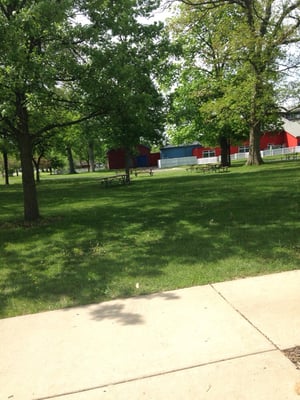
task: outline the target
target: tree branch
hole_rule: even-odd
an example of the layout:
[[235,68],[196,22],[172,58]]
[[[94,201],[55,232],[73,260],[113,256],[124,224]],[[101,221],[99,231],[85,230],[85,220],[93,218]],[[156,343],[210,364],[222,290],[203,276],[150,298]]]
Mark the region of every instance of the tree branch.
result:
[[34,136],[38,136],[41,135],[46,132],[57,128],[62,128],[74,125],[93,118],[102,114],[103,114],[102,109],[101,111],[95,112],[83,117],[70,121],[63,122],[59,123],[59,122],[47,125],[39,130],[40,131],[35,132]]
[[267,29],[272,15],[272,8],[273,0],[268,0],[265,9],[264,16],[262,19],[262,23],[260,28],[260,32],[261,36],[263,36],[267,33]]
[[[282,13],[281,14],[275,25],[273,32],[276,33],[281,29],[284,19],[288,17],[293,11],[297,10],[300,6],[300,0],[298,0],[296,1],[288,7],[283,7]],[[298,18],[298,27],[299,25],[299,16]]]

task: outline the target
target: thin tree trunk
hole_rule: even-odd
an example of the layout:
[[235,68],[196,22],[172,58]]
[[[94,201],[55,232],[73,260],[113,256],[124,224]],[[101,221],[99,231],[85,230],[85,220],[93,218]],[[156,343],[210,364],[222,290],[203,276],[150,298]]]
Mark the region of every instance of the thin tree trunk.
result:
[[94,149],[94,145],[92,141],[90,141],[88,145],[89,162],[89,165],[92,172],[95,172],[95,164]]
[[129,183],[130,183],[130,177],[131,159],[131,153],[129,149],[125,149],[125,166],[126,182]]
[[6,150],[4,150],[3,153],[4,170],[5,180],[5,184],[8,185],[9,185],[9,179],[8,162],[8,154]]
[[35,167],[36,177],[36,182],[40,182],[40,173],[39,168],[42,155],[41,157],[40,155],[36,161],[34,158],[32,159]]

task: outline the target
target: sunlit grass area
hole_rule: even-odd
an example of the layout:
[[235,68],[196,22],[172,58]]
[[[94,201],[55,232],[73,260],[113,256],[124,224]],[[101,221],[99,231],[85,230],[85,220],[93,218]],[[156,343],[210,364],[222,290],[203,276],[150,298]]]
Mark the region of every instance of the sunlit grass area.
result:
[[53,176],[43,175],[38,187],[40,210],[43,217],[39,223],[28,227],[22,224],[22,191],[20,177],[11,178],[10,186],[0,185],[0,316],[5,317],[130,296],[286,270],[300,268],[300,161],[268,163],[258,167],[246,167],[236,163],[227,173],[214,173],[208,174],[187,172],[185,168],[155,172],[153,177],[142,175],[132,179],[132,185],[105,188],[98,179],[108,172],[102,172],[72,176]]

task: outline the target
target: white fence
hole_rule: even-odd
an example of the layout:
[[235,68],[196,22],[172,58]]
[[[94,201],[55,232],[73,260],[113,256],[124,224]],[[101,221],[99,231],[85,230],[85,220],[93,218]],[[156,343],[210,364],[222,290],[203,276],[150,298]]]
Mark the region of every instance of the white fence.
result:
[[162,159],[158,160],[158,167],[161,168],[170,168],[183,165],[192,165],[197,164],[197,157],[193,156],[189,156],[191,157],[170,158]]
[[300,146],[295,146],[297,147],[287,147],[274,149],[270,149],[262,152],[263,153],[262,156],[264,157],[268,156],[281,155],[291,154],[298,153],[300,152]]
[[[285,155],[299,153],[300,151],[300,146],[295,146],[297,147],[287,147],[272,149],[261,151],[261,154],[262,158],[270,156],[283,156]],[[249,155],[248,151],[247,153],[236,153],[231,155],[231,160],[247,159]]]
[[204,164],[215,163],[219,163],[221,157],[207,157],[203,158],[198,158],[197,160],[197,164]]
[[[187,165],[203,164],[214,163],[218,163],[222,160],[220,156],[216,157],[211,157],[199,158],[192,156],[191,157],[171,158],[158,160],[158,168],[170,168],[178,166]],[[270,156],[284,156],[290,154],[300,153],[300,145],[295,147],[286,147],[282,148],[272,149],[261,151],[262,158]],[[231,160],[247,159],[250,153],[246,152],[244,153],[236,153],[231,155]]]

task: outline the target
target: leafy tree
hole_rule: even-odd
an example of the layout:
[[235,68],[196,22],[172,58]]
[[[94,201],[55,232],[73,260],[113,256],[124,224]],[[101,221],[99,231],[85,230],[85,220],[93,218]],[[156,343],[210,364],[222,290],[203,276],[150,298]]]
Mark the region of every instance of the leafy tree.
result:
[[[235,72],[235,78],[230,85],[224,85],[224,92],[218,100],[218,105],[227,110],[231,109],[233,114],[241,116],[249,128],[249,157],[247,162],[249,165],[262,163],[259,146],[261,134],[266,126],[274,124],[278,115],[274,86],[279,78],[278,62],[284,55],[285,46],[298,42],[300,38],[299,34],[300,18],[299,14],[300,0],[284,0],[280,2],[272,0],[182,0],[180,1],[190,8],[190,13],[196,13],[200,31],[202,25],[207,26],[208,16],[219,11],[220,19],[217,25],[225,29],[224,36],[228,41],[227,46],[229,55],[228,64],[232,72]],[[232,13],[236,13],[235,23],[230,25],[231,32],[228,36],[228,15],[232,15]]]
[[[37,2],[33,0],[0,2],[0,62],[1,122],[18,145],[21,160],[24,201],[24,218],[28,221],[33,221],[39,219],[39,210],[32,163],[33,147],[36,138],[40,138],[56,127],[75,123],[66,119],[60,113],[61,108],[70,108],[70,99],[66,97],[65,92],[58,89],[64,85],[72,88],[74,79],[82,74],[84,66],[78,63],[78,55],[82,41],[82,29],[72,24],[70,18],[73,12],[74,1],[43,0]],[[51,110],[51,116],[49,121],[49,110]]]
[[126,174],[128,181],[130,178],[129,170],[131,154],[139,143],[147,141],[158,142],[162,136],[164,125],[164,100],[158,89],[155,79],[162,68],[162,54],[167,50],[166,42],[160,39],[162,24],[145,24],[140,22],[139,17],[147,17],[158,3],[156,2],[142,1],[137,4],[135,0],[123,0],[122,2],[111,1],[109,12],[100,11],[97,7],[98,1],[91,2],[87,11],[92,25],[95,29],[91,38],[89,55],[90,61],[89,75],[83,87],[87,94],[87,103],[103,111],[100,121],[103,137],[108,145],[115,148],[121,147],[125,149],[127,156]]
[[[171,105],[170,120],[173,125],[172,138],[176,138],[176,143],[197,140],[206,145],[219,145],[221,149],[221,162],[225,165],[230,165],[230,139],[240,139],[243,134],[242,129],[243,125],[240,116],[237,125],[229,101],[224,102],[226,92],[232,93],[233,82],[235,73],[230,65],[230,50],[228,42],[232,32],[232,27],[236,22],[236,13],[234,9],[219,8],[207,12],[205,20],[201,25],[198,23],[201,13],[197,11],[191,12],[190,7],[182,6],[180,14],[171,20],[169,26],[173,40],[181,43],[182,56],[178,64],[179,76],[174,92],[171,97]],[[226,21],[225,27],[219,24],[220,19]]]
[[[112,0],[39,0],[18,0],[11,2],[0,2],[0,74],[1,106],[0,115],[1,123],[18,146],[21,160],[24,204],[24,217],[26,221],[35,221],[40,217],[32,160],[34,149],[38,149],[37,155],[44,152],[50,135],[56,134],[57,129],[73,125],[98,115],[102,115],[101,123],[106,129],[107,142],[124,146],[129,149],[140,139],[150,140],[159,138],[163,128],[163,100],[158,91],[154,79],[163,64],[158,61],[163,47],[158,40],[162,28],[158,24],[146,25],[138,21],[139,16],[147,17],[158,4],[158,1]],[[83,25],[76,23],[74,18],[77,11],[82,12],[89,18],[90,23]],[[73,145],[69,143],[68,152]]]

